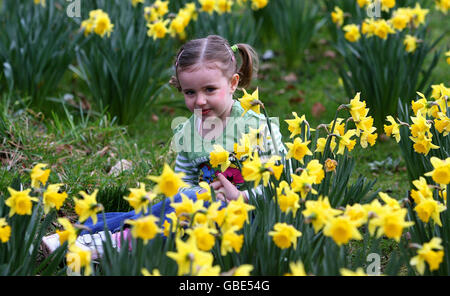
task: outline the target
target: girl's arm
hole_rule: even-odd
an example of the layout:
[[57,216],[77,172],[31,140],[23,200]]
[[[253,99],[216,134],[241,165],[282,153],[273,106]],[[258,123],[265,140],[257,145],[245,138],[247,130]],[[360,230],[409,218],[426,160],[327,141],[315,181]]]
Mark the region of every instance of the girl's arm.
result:
[[182,179],[188,186],[180,189],[179,192],[182,192],[186,190],[194,190],[198,192],[202,189],[198,184],[199,174],[199,169],[190,162],[185,152],[180,152],[177,156],[174,171],[178,173],[181,172],[185,174],[185,175]]

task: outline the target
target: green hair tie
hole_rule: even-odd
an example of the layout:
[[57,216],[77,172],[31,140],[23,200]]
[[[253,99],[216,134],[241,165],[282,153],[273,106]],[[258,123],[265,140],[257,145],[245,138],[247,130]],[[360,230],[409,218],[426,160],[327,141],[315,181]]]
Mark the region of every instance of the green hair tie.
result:
[[237,45],[233,45],[232,47],[231,45],[231,48],[234,53],[238,51],[238,49],[239,49]]

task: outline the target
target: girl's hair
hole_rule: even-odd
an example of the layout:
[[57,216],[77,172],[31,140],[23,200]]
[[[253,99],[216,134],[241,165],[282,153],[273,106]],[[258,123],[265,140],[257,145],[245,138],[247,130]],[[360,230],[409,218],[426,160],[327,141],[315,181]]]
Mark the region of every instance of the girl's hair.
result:
[[227,40],[217,35],[210,35],[205,38],[191,40],[182,46],[177,53],[175,63],[175,75],[171,77],[170,84],[181,91],[181,87],[178,78],[178,71],[183,71],[194,65],[204,62],[219,62],[217,66],[220,68],[225,76],[231,78],[236,72],[240,77],[238,87],[243,88],[248,88],[258,69],[258,57],[256,52],[250,45],[241,43],[235,45],[238,49],[241,62],[240,68],[232,48]]

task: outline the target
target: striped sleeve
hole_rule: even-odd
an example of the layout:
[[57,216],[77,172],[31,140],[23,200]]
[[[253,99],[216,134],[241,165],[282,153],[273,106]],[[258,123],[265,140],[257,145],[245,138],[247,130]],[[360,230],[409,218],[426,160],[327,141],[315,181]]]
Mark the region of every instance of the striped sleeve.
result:
[[193,190],[198,191],[202,189],[198,184],[199,174],[198,167],[194,166],[189,160],[185,152],[180,152],[177,156],[174,170],[177,174],[181,172],[185,174],[183,180],[188,186],[180,189],[179,192],[182,192],[186,190]]

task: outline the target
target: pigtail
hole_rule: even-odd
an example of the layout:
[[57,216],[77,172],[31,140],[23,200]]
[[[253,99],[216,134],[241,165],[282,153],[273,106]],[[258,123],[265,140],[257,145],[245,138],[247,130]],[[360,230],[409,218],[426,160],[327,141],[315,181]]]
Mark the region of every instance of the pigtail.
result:
[[253,78],[255,78],[258,70],[259,62],[258,56],[254,49],[248,44],[238,43],[240,44],[236,44],[238,48],[242,63],[239,70],[236,72],[240,75],[240,79],[238,87],[243,88],[248,88],[250,85]]
[[174,63],[175,75],[171,76],[170,80],[169,81],[169,85],[176,88],[177,90],[181,92],[181,86],[178,79],[178,69],[180,56],[182,53],[184,49],[184,46],[182,46],[179,50],[176,56]]

